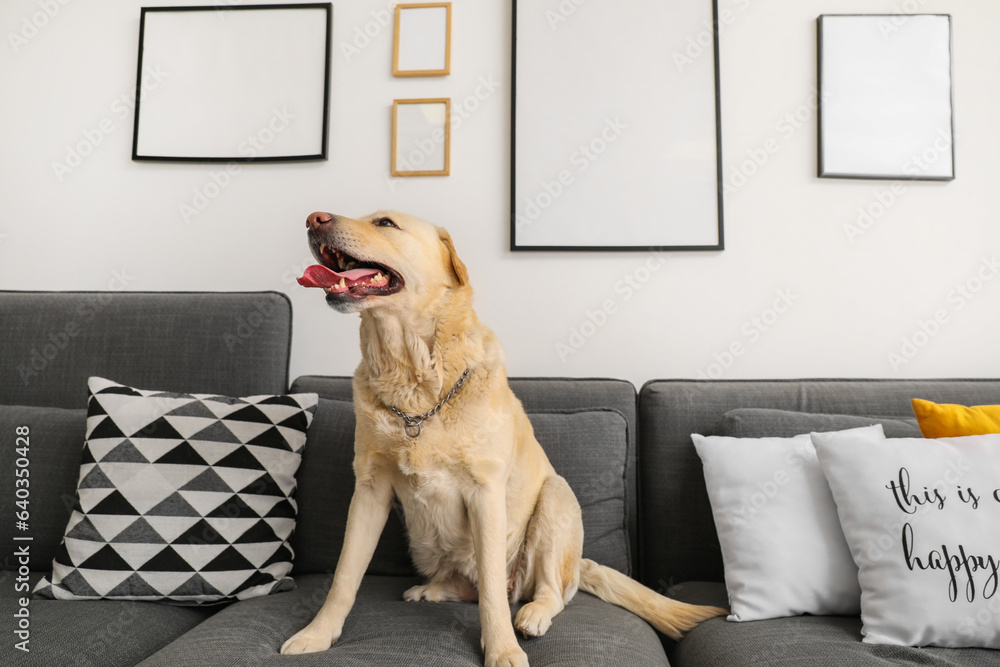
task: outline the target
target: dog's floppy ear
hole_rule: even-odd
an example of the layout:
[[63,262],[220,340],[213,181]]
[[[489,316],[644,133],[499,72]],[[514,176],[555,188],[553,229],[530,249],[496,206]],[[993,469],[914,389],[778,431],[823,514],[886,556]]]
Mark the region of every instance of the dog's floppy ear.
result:
[[455,250],[453,242],[448,232],[442,228],[438,228],[439,237],[445,247],[452,271],[457,280],[459,286],[466,286],[470,283],[467,269],[465,265],[459,258]]

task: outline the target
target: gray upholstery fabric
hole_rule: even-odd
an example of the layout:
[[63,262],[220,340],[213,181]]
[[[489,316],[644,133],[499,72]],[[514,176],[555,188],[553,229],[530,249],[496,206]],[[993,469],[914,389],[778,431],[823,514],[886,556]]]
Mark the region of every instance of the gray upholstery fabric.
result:
[[294,393],[307,392],[316,393],[322,398],[344,401],[353,401],[352,378],[340,376],[300,376],[294,380],[290,391]]
[[[299,507],[296,528],[290,541],[294,553],[293,574],[333,572],[340,554],[348,510],[354,487],[353,463],[355,419],[353,403],[321,398],[308,434],[302,462],[297,477],[298,486],[295,497]],[[369,573],[379,575],[414,575],[415,571],[409,556],[401,510],[390,514],[378,546],[368,569]]]
[[[994,667],[1000,663],[1000,651],[977,649],[916,648],[862,643],[860,617],[799,616],[788,618],[737,623],[718,618],[703,623],[687,634],[680,642],[668,644],[671,665],[675,667],[699,667],[711,665],[748,666],[788,665],[798,667],[828,667],[832,665],[852,667],[923,665],[946,667]],[[672,587],[667,594],[683,601],[696,604],[725,604],[726,596],[725,585],[720,583],[690,582]]]
[[[14,545],[14,535],[32,537],[30,553],[31,570],[50,571],[53,558],[60,543],[75,500],[86,427],[86,410],[0,405],[0,433],[7,441],[0,448],[0,487],[3,491],[3,500],[0,504],[0,545]],[[29,518],[27,532],[15,529],[15,513],[20,510],[14,504],[16,460],[19,456],[14,447],[15,427],[29,426]],[[0,558],[0,569],[18,569],[9,557],[14,548],[6,546]]]
[[275,292],[241,293],[151,293],[109,292],[0,292],[0,311],[3,319],[4,339],[0,351],[0,404],[84,408],[87,377],[97,375],[142,388],[241,396],[283,393],[287,388],[292,306],[285,295]]
[[[30,613],[30,654],[14,649],[13,615],[19,608],[17,599],[21,594],[14,591],[14,572],[4,572],[0,578],[0,614],[5,620],[6,630],[4,640],[0,645],[0,665],[35,667],[131,667],[196,626],[217,610],[127,601],[65,601],[32,599],[28,608]],[[30,577],[31,588],[42,574],[38,573]]]
[[640,485],[642,516],[641,577],[652,588],[690,580],[723,581],[723,566],[700,460],[691,441],[690,433],[711,434],[724,413],[739,408],[760,408],[846,415],[875,415],[905,419],[913,417],[909,400],[916,397],[939,402],[970,404],[994,404],[1000,402],[1000,380],[772,380],[714,381],[659,380],[646,383],[639,395],[639,455],[642,462]]
[[741,408],[726,412],[714,429],[714,434],[739,438],[788,437],[813,432],[835,431],[872,425],[877,423],[882,425],[887,438],[918,438],[922,437],[915,418],[904,419],[868,416],[820,414],[758,408]]
[[[402,601],[402,593],[418,581],[407,577],[365,577],[340,639],[328,652],[299,656],[280,656],[277,652],[284,641],[310,621],[325,597],[331,580],[325,575],[299,576],[295,591],[234,604],[209,619],[177,641],[141,663],[141,667],[185,667],[350,666],[482,667],[478,605],[470,603],[410,603]],[[519,639],[533,667],[664,667],[668,664],[656,633],[638,617],[581,592],[554,621],[550,630],[543,638]]]
[[[639,507],[637,503],[638,468],[636,454],[636,434],[637,430],[636,393],[634,386],[626,381],[609,379],[520,378],[510,378],[509,385],[528,413],[558,410],[574,410],[611,408],[624,415],[628,423],[628,444],[625,480],[629,545],[632,573],[638,572],[638,537]],[[351,378],[324,376],[303,376],[296,379],[292,386],[292,392],[315,392],[325,399],[352,400]]]
[[568,481],[582,508],[584,531],[583,556],[628,574],[630,567],[628,546],[625,483],[628,430],[625,417],[615,410],[597,410],[559,413],[529,413],[535,434],[556,471]]
[[[629,564],[625,506],[625,472],[628,432],[628,423],[619,412],[612,410],[595,410],[528,414],[537,437],[557,471],[567,479],[581,504],[585,530],[584,556],[627,573]],[[354,425],[353,405],[347,402],[321,399],[304,451],[298,482],[299,513],[296,530],[291,541],[295,554],[295,573],[330,573],[335,569],[341,548],[354,481],[352,468]],[[395,575],[415,573],[409,557],[400,507],[390,517],[368,570],[370,574]]]

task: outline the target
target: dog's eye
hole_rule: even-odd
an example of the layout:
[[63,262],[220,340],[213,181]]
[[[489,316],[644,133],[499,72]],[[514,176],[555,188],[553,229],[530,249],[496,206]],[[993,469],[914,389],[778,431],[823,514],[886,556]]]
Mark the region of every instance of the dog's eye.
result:
[[389,218],[384,217],[375,221],[375,226],[398,228],[398,226]]

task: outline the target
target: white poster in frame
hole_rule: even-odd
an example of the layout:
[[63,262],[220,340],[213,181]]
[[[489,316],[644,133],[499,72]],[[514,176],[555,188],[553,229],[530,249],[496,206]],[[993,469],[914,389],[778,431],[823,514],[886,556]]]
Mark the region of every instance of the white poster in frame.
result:
[[162,84],[144,95],[138,83],[132,160],[191,161],[201,162],[322,160],[327,159],[332,6],[329,2],[280,5],[145,7],[141,9],[138,66],[138,82],[148,70],[166,71]]
[[915,14],[911,15],[822,15],[817,19],[818,71],[820,95],[818,176],[828,178],[950,180],[954,178],[954,125],[952,71],[952,28],[950,15]]
[[450,98],[394,99],[392,110],[391,176],[448,176],[450,172]]
[[398,77],[444,76],[450,74],[451,30],[451,2],[439,2],[437,3],[417,3],[396,5],[395,12],[393,74]]
[[720,250],[724,248],[719,110],[717,4],[712,0],[635,0],[625,3],[586,3],[568,17],[552,11],[552,3],[544,0],[515,0],[513,4],[513,75],[510,240],[511,250]]

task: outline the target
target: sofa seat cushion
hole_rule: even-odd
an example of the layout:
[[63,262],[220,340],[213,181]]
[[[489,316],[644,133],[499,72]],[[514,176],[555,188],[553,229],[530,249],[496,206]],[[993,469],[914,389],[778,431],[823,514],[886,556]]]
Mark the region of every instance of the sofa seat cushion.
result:
[[[478,605],[470,603],[403,602],[402,592],[420,581],[410,577],[366,576],[340,638],[328,652],[282,657],[278,652],[282,643],[311,620],[325,599],[331,580],[326,574],[298,576],[295,591],[234,603],[142,663],[140,667],[217,667],[221,665],[239,665],[295,667],[301,665],[347,666],[361,665],[381,667],[415,665],[441,667],[482,667]],[[632,667],[636,665],[665,667],[668,663],[655,631],[637,616],[580,592],[555,621],[543,638],[519,639],[533,667],[559,666],[574,667]]]
[[[731,667],[766,665],[785,665],[799,667],[827,667],[835,663],[838,667],[895,667],[901,665],[953,667],[994,667],[1000,663],[1000,651],[984,649],[916,648],[862,643],[860,617],[824,616],[800,616],[740,623],[728,622],[720,618],[703,622],[680,641],[669,645],[670,663],[673,667],[716,665],[727,665]],[[670,587],[668,595],[685,602],[726,606],[725,584],[712,582],[688,582]]]
[[[189,607],[134,601],[75,601],[31,599],[28,606],[30,625],[30,653],[24,653],[13,646],[19,640],[9,630],[0,651],[0,665],[18,665],[99,667],[131,667],[164,647],[196,626],[218,609]],[[0,611],[11,629],[13,616],[20,609],[18,598],[28,596],[23,592],[15,592],[15,579],[11,575],[0,588]],[[29,587],[33,587],[42,578],[43,572],[33,572],[29,577]]]

